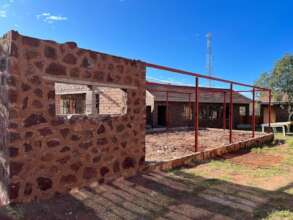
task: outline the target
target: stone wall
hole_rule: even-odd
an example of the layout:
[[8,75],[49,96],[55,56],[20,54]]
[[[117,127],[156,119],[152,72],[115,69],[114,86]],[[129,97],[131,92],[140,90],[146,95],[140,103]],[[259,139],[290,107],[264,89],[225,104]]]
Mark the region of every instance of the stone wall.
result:
[[9,42],[9,35],[5,35],[0,41],[0,205],[8,202],[9,200],[7,190],[8,192],[8,187],[9,163],[7,143],[8,125],[8,96],[7,83],[10,83],[7,80],[8,59],[9,49],[10,51]]
[[[10,149],[9,162],[10,169],[9,184],[9,193],[10,201],[22,202],[51,197],[57,194],[68,191],[74,187],[87,185],[95,181],[106,182],[118,177],[132,175],[144,167],[145,143],[145,66],[140,62],[77,48],[76,44],[71,42],[64,44],[22,36],[13,31],[8,34],[11,40],[10,44],[9,65],[9,86],[7,90],[9,95],[9,140],[6,147]],[[74,116],[69,119],[61,116],[56,116],[55,107],[55,88],[53,79],[68,80],[76,80],[84,82],[114,85],[125,89],[127,93],[127,114],[115,117],[104,117]]]

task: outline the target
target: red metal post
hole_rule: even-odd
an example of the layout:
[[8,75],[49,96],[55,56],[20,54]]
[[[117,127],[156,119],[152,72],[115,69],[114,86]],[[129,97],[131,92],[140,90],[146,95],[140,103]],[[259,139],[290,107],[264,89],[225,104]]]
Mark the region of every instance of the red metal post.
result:
[[190,121],[188,124],[189,126],[192,125],[192,112],[191,99],[191,93],[189,93],[189,111],[188,112],[189,116],[189,120],[191,120],[191,124]]
[[253,88],[253,96],[252,111],[252,137],[255,137],[255,88]]
[[223,128],[225,131],[226,127],[226,92],[224,92],[223,95],[224,95],[223,110]]
[[271,90],[269,90],[269,110],[268,108],[269,114],[269,128],[271,128],[271,98],[272,94],[271,96]]
[[195,98],[194,115],[194,121],[195,137],[195,152],[199,151],[198,150],[198,131],[199,125],[198,121],[199,122],[198,118],[199,114],[199,105],[198,101],[199,102],[198,98],[200,97],[198,96],[199,90],[199,80],[197,76],[195,79]]
[[229,119],[229,142],[232,143],[232,137],[233,121],[233,83],[231,83],[230,86],[230,104]]
[[169,93],[167,90],[166,95],[166,128],[168,131],[169,127]]

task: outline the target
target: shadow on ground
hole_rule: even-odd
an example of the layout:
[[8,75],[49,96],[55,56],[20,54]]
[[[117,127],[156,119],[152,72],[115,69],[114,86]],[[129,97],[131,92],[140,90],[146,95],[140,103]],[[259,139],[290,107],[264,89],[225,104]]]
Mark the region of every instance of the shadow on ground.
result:
[[49,219],[55,220],[79,219],[83,220],[100,219],[172,219],[176,220],[193,219],[255,219],[267,217],[272,211],[285,210],[293,212],[293,199],[291,194],[284,192],[293,187],[293,183],[283,187],[275,191],[268,191],[257,188],[244,186],[216,179],[208,179],[184,173],[179,170],[171,173],[154,172],[133,177],[126,180],[119,180],[107,185],[92,187],[86,187],[74,192],[70,195],[66,195],[42,202],[35,202],[23,205],[12,205],[0,208],[0,214],[9,216],[12,219],[24,219],[35,220],[40,219],[44,220]]

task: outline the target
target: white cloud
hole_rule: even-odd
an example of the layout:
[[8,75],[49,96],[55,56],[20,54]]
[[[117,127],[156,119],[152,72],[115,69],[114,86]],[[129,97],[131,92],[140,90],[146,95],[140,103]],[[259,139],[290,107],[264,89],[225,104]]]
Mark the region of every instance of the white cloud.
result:
[[67,20],[67,17],[61,16],[52,16],[54,15],[46,17],[46,20],[58,21]]
[[38,18],[36,19],[41,19],[45,22],[51,24],[58,21],[63,21],[68,20],[68,18],[64,16],[56,15],[52,15],[51,13],[45,12],[36,16]]
[[39,17],[44,16],[45,17],[50,16],[50,13],[43,13],[37,16]]
[[7,12],[4,10],[0,10],[0,17],[2,18],[6,18],[7,16]]
[[15,0],[8,0],[7,3],[1,5],[0,8],[0,18],[4,18],[8,17],[8,11],[11,5],[14,1]]

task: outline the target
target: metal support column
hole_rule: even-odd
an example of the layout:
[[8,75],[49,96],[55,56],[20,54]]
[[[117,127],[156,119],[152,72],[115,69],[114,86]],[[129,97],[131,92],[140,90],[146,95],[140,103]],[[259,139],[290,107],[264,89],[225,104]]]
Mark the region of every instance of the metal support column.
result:
[[169,93],[167,90],[166,95],[166,128],[168,131],[169,127]]
[[269,115],[269,120],[268,118],[269,122],[269,124],[268,122],[270,131],[271,133],[271,99],[272,97],[271,90],[269,90],[269,109],[268,107]]
[[199,122],[198,118],[199,114],[199,105],[198,101],[199,102],[198,98],[200,97],[198,96],[199,90],[199,80],[197,76],[195,79],[195,98],[194,115],[194,121],[195,137],[195,152],[199,151],[198,150],[198,134]]
[[226,92],[224,92],[223,95],[224,95],[223,110],[223,129],[226,130]]
[[190,121],[188,125],[191,126],[192,126],[192,112],[191,97],[191,93],[187,94],[189,95],[189,99],[188,97],[189,103],[189,109],[188,113],[189,115],[189,119]]
[[252,110],[252,137],[255,137],[255,88],[253,88],[253,92],[252,97],[253,97]]
[[229,118],[229,142],[232,143],[232,137],[233,121],[233,83],[231,83],[230,86],[230,103]]

